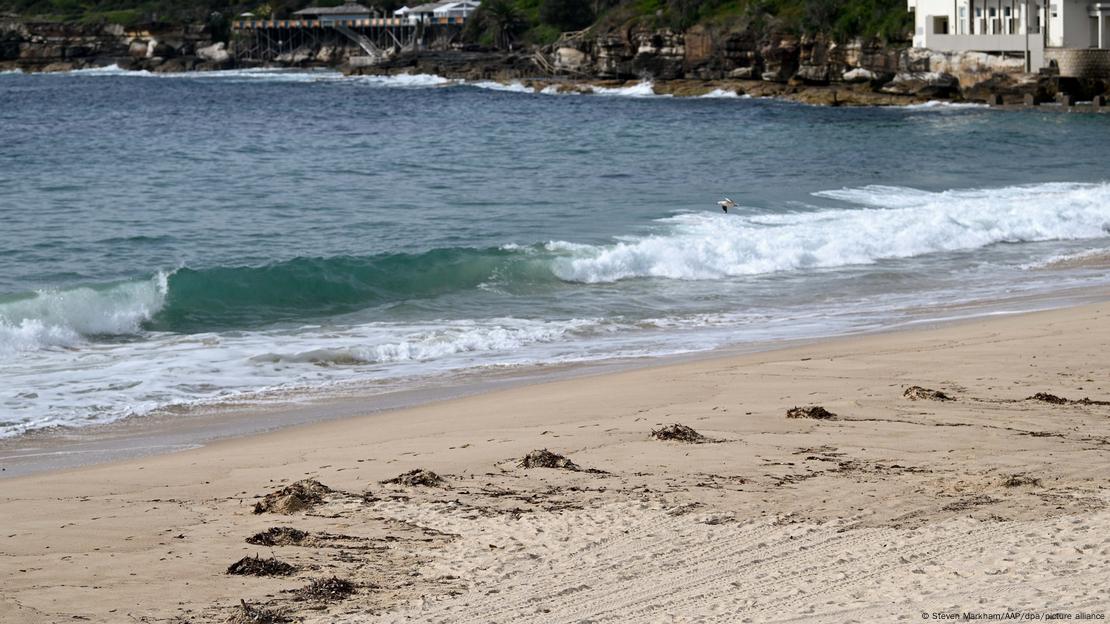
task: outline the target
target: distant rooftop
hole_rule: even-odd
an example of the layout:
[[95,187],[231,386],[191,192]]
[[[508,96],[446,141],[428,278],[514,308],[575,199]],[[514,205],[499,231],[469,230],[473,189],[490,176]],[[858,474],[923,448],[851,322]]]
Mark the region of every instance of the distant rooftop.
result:
[[444,0],[442,1],[429,3],[418,5],[409,9],[408,13],[417,13],[432,12],[436,9],[444,5],[452,3],[448,0]]
[[340,15],[363,14],[369,14],[372,12],[370,8],[356,3],[347,3],[340,6],[332,7],[311,7],[295,12],[294,15]]

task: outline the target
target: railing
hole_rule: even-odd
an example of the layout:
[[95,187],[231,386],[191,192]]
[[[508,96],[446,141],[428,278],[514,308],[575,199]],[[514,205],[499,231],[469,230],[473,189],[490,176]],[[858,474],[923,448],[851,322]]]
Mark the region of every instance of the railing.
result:
[[285,20],[234,20],[231,27],[236,30],[269,29],[301,29],[324,28],[341,26],[351,28],[382,27],[397,27],[414,25],[421,23],[432,25],[463,25],[466,21],[466,17],[444,17],[421,20],[415,19],[393,17],[395,18],[373,18],[349,20],[303,20],[299,19]]

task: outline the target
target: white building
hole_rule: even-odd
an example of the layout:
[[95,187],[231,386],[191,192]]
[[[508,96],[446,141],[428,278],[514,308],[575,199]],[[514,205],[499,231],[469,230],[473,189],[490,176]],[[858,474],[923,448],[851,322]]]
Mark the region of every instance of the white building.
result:
[[[1027,71],[1036,71],[1051,61],[1071,62],[1079,50],[1110,50],[1110,2],[1082,0],[907,0],[909,10],[915,13],[913,46],[943,52],[982,52],[1024,56],[1027,60]],[[1110,61],[1110,52],[1100,53],[1082,53],[1082,61],[1089,65],[1092,57],[1101,65],[1103,55]]]
[[480,5],[480,1],[476,0],[462,0],[454,2],[447,2],[434,9],[433,14],[435,18],[462,19],[468,18]]

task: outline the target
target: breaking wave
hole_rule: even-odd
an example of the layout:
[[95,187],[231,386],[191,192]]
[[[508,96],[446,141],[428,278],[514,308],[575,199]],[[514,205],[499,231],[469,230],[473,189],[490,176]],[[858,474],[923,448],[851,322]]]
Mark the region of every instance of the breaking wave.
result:
[[[849,204],[842,208],[813,208],[785,213],[769,213],[741,207],[726,215],[713,212],[685,213],[655,221],[652,235],[621,238],[603,246],[559,241],[530,246],[508,245],[497,248],[442,248],[416,254],[298,258],[261,266],[185,267],[144,280],[8,296],[0,300],[0,351],[9,352],[73,345],[90,336],[126,336],[147,332],[198,333],[314,322],[383,305],[434,298],[464,291],[493,290],[510,296],[543,293],[581,283],[607,283],[636,278],[711,280],[786,271],[861,265],[934,253],[972,250],[999,243],[1104,238],[1110,231],[1110,184],[1055,184],[933,192],[900,187],[876,186],[820,192],[817,197]],[[501,328],[489,334],[457,333],[455,340],[436,334],[403,344],[381,344],[372,352],[351,352],[337,355],[369,362],[424,357],[441,349],[491,348],[499,342],[545,340],[546,333]]]
[[669,227],[665,233],[628,240],[605,246],[588,246],[554,243],[549,246],[573,255],[555,260],[555,273],[564,280],[592,283],[642,277],[701,280],[801,269],[848,266],[933,253],[976,249],[997,243],[1089,239],[1107,236],[1110,225],[1110,184],[1055,184],[934,192],[898,187],[872,186],[815,193],[818,197],[855,204],[849,208],[762,215],[740,207],[731,216],[712,213],[682,214],[662,221]]
[[81,287],[65,290],[51,290],[0,299],[0,353],[34,350],[46,347],[65,347],[74,345],[91,336],[113,336],[134,334],[163,307],[168,287],[167,275],[161,273],[148,280],[113,284],[95,287]]

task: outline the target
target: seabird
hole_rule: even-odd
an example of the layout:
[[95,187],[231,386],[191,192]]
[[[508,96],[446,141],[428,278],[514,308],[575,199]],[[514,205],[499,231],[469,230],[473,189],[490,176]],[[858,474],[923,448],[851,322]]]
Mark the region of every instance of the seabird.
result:
[[722,209],[726,213],[728,212],[729,208],[733,208],[737,205],[734,201],[727,197],[717,202],[717,203]]

